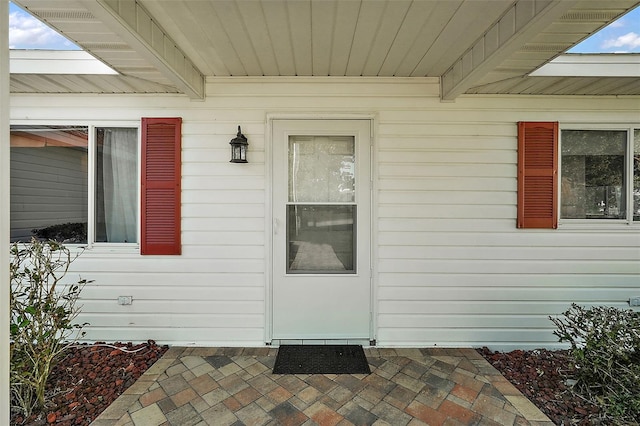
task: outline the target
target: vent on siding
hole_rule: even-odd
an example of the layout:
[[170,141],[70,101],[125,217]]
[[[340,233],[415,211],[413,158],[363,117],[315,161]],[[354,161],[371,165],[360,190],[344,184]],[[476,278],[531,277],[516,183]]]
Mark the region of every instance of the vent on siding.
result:
[[618,17],[623,11],[618,10],[606,11],[592,11],[571,11],[563,15],[560,19],[561,22],[599,22],[606,23],[611,21]]
[[88,21],[96,21],[95,17],[87,11],[77,10],[32,10],[28,10],[35,15],[43,19],[49,20],[66,21],[75,21],[79,20]]
[[563,43],[528,43],[521,48],[520,51],[527,52],[562,52],[571,46],[571,44]]
[[107,42],[86,42],[81,45],[87,50],[104,51],[118,51],[125,50],[132,51],[132,49],[129,45],[125,43]]

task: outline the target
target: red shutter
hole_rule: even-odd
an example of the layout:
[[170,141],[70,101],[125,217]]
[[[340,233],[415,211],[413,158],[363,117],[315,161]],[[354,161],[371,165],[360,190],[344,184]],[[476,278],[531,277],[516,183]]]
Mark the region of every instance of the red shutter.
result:
[[558,122],[518,122],[518,207],[517,228],[557,228],[557,211],[558,165]]
[[141,207],[141,254],[146,255],[181,255],[180,225],[181,215],[181,118],[142,118],[142,162]]

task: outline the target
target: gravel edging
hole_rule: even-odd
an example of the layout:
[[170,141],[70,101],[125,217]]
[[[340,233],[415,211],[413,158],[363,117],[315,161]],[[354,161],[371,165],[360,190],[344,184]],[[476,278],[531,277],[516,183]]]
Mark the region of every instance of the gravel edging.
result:
[[573,367],[568,351],[539,349],[526,351],[518,350],[507,352],[493,352],[486,348],[482,348],[477,351],[521,392],[552,420],[556,425],[567,426],[574,426],[603,425],[608,424],[600,416],[599,408],[574,393],[567,384],[572,375]]

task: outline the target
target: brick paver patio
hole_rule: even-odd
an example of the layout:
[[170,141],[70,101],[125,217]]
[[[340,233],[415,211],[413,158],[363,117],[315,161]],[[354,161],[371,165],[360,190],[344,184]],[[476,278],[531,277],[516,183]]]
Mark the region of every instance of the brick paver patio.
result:
[[283,425],[379,425],[441,425],[450,426],[473,425],[554,425],[551,421],[541,412],[480,355],[474,349],[398,349],[364,348],[372,371],[371,375],[275,375],[271,373],[277,348],[195,348],[173,347],[93,422],[94,426],[134,426]]

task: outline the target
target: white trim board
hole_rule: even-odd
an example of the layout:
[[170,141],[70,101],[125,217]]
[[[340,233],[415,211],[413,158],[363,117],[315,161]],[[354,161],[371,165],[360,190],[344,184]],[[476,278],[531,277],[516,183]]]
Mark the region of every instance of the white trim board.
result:
[[108,66],[85,51],[54,51],[32,50],[10,50],[9,54],[10,60],[10,74],[55,74],[78,75],[118,75],[119,73]]
[[596,54],[592,55],[573,54],[561,55],[528,75],[534,77],[560,77],[564,76],[571,77],[640,77],[640,55],[636,54]]

